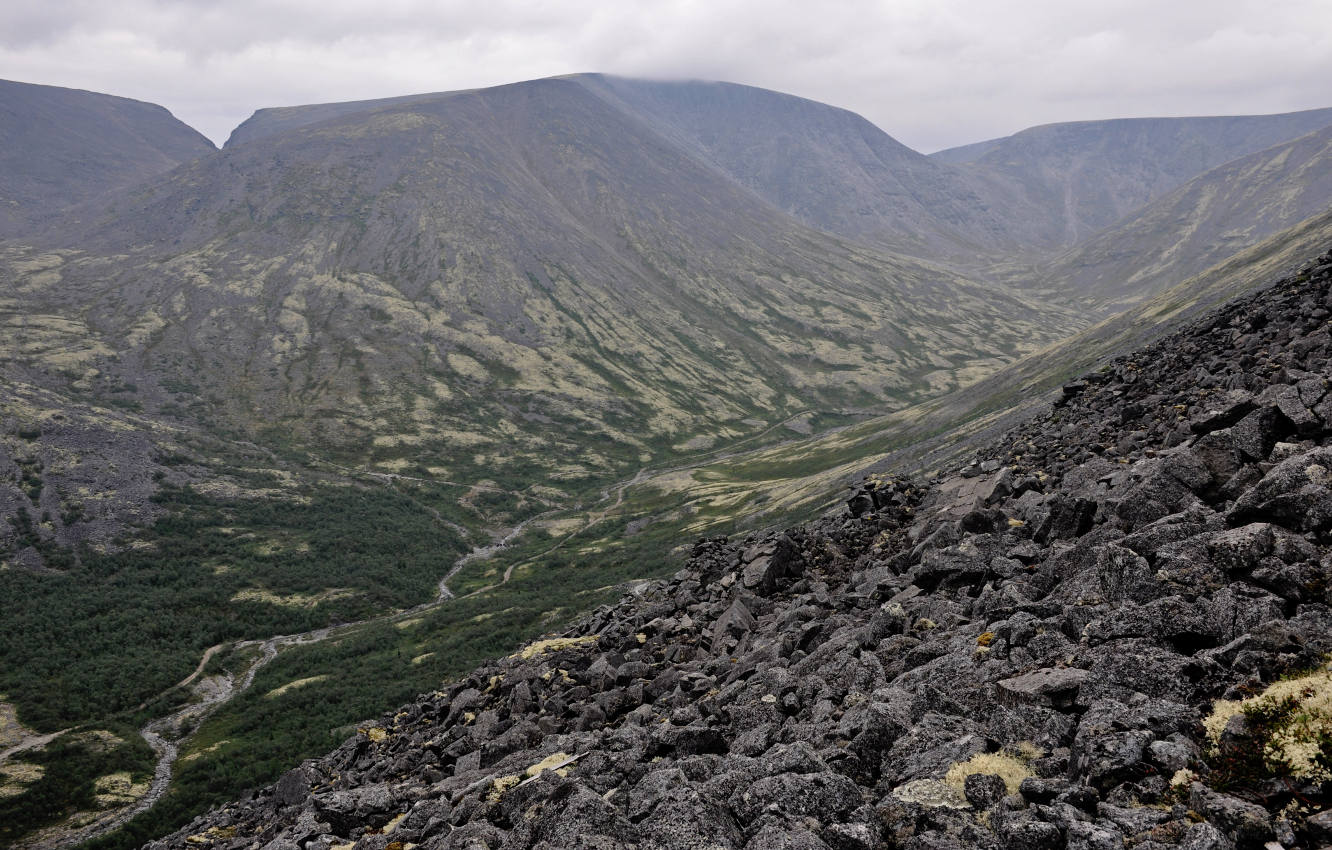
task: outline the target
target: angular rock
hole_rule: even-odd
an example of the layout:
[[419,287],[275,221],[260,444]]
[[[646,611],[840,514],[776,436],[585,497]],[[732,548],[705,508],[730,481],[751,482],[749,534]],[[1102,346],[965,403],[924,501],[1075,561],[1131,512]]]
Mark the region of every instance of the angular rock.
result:
[[1268,521],[1299,531],[1321,531],[1332,525],[1332,448],[1317,448],[1305,453],[1286,459],[1273,468],[1255,485],[1238,499],[1228,516],[1230,523],[1237,525],[1247,522]]
[[1087,671],[1075,668],[1046,668],[999,681],[996,686],[1000,702],[1015,708],[1025,704],[1057,707],[1066,707],[1072,705],[1083,682],[1087,676]]
[[964,794],[968,802],[978,810],[988,809],[1006,796],[1007,788],[1003,777],[993,774],[983,774],[977,773],[966,776],[964,783]]

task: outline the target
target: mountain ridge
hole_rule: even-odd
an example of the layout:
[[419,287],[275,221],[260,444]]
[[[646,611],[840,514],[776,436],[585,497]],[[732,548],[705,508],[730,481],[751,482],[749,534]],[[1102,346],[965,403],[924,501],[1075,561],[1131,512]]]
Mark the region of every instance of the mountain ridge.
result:
[[1266,115],[1186,118],[1150,118],[1056,123],[1029,128],[1014,135],[932,154],[933,158],[1003,182],[1035,208],[1066,210],[1063,218],[1047,223],[1044,237],[1053,245],[1067,246],[1112,223],[1203,172],[1227,162],[1332,125],[1332,108]]
[[[466,381],[512,386],[511,399],[541,398],[536,416],[568,416],[579,396],[616,419],[650,422],[654,438],[685,441],[726,422],[786,415],[811,402],[836,409],[905,401],[962,381],[983,363],[996,365],[1077,320],[1067,311],[914,259],[892,256],[804,227],[573,81],[556,79],[377,107],[235,146],[66,221],[49,240],[120,256],[113,283],[93,255],[72,258],[37,286],[18,285],[58,312],[85,303],[114,351],[134,332],[123,306],[158,315],[154,331],[135,337],[165,349],[141,354],[125,379],[144,386],[155,363],[170,363],[172,381],[221,369],[230,376],[213,409],[236,426],[286,417],[299,430],[303,410],[328,411],[321,426],[330,434],[393,436],[382,405],[391,404],[410,436],[430,426],[423,412],[476,395]],[[433,348],[423,368],[402,363],[374,324],[362,329],[333,307],[342,298]],[[226,323],[249,335],[224,339],[198,321],[212,309],[231,313]],[[406,410],[386,389],[408,368],[417,375]],[[619,424],[607,432],[624,453],[645,451]],[[596,355],[584,362],[553,344],[574,338]],[[647,384],[635,362],[674,364]],[[704,374],[712,388],[703,407],[690,389]],[[334,355],[341,339],[363,349],[359,360]],[[946,300],[978,306],[956,315],[941,309]],[[859,352],[833,354],[832,339]],[[468,433],[470,424],[457,418],[449,429]],[[558,370],[536,358],[558,358]]]
[[60,210],[111,190],[134,184],[216,149],[210,141],[156,104],[88,91],[0,80],[0,158],[0,237],[16,235]]
[[1096,303],[1102,312],[1118,309],[1159,291],[1163,283],[1189,276],[1327,209],[1332,191],[1332,127],[1327,127],[1236,159],[1204,172],[1045,264],[1040,273],[1050,282],[1056,281]]

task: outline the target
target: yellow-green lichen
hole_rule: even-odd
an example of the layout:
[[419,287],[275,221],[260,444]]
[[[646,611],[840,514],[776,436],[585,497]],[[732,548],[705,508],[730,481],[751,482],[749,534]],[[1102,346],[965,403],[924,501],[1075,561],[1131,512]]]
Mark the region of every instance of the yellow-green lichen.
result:
[[1249,772],[1260,771],[1316,782],[1332,780],[1329,764],[1332,760],[1332,667],[1325,667],[1314,672],[1278,680],[1258,695],[1242,700],[1219,700],[1203,724],[1212,747],[1211,756],[1221,764],[1234,764],[1243,753],[1229,752],[1221,743],[1222,734],[1233,718],[1241,714],[1247,719],[1248,737],[1256,750],[1248,754],[1251,763],[1246,768]]

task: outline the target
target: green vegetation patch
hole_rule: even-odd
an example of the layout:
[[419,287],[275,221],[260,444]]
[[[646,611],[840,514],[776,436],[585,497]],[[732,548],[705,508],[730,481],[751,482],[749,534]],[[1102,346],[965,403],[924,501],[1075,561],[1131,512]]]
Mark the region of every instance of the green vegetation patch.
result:
[[6,845],[33,831],[56,823],[77,812],[93,812],[126,804],[130,796],[146,790],[146,784],[151,781],[155,761],[153,751],[131,727],[112,723],[100,730],[69,732],[42,748],[18,754],[13,760],[32,767],[30,774],[34,780],[23,784],[21,794],[0,795],[0,842]]
[[[397,625],[384,620],[354,628],[327,641],[285,650],[256,676],[253,686],[203,723],[182,754],[170,791],[152,808],[112,835],[83,845],[86,850],[127,850],[176,828],[211,804],[233,799],[240,790],[267,785],[304,758],[323,755],[344,741],[356,724],[439,687],[442,682],[467,673],[486,660],[503,656],[562,626],[579,612],[617,598],[623,582],[642,575],[641,565],[618,555],[577,565],[568,563],[516,574],[510,582],[479,595],[460,598]],[[676,566],[661,557],[648,567],[661,574]],[[272,692],[298,680],[312,680],[272,696]],[[550,616],[557,605],[563,614]]]
[[413,498],[389,487],[319,486],[305,488],[300,500],[215,498],[182,488],[164,488],[155,499],[170,509],[164,518],[141,532],[138,545],[112,555],[83,551],[62,575],[13,570],[0,574],[0,590],[6,598],[25,600],[0,620],[0,690],[12,695],[26,724],[46,732],[114,716],[169,688],[192,671],[206,647],[227,641],[303,631],[412,605],[433,598],[438,580],[466,547],[459,534]]

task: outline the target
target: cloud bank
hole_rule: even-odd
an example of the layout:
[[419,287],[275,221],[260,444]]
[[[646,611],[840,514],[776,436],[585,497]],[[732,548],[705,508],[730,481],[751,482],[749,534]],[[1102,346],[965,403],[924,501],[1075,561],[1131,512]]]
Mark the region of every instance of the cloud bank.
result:
[[852,109],[915,149],[929,151],[1010,133],[1028,126],[1055,121],[1135,116],[1263,113],[1332,106],[1332,5],[1323,0],[1290,0],[1280,3],[1239,0],[1102,0],[1094,5],[1051,0],[848,0],[817,10],[805,0],[683,0],[596,2],[592,0],[378,1],[322,0],[121,0],[48,0],[0,6],[0,77],[100,91],[159,103],[219,143],[256,108],[470,88],[583,71],[663,78],[721,79],[785,91]]

